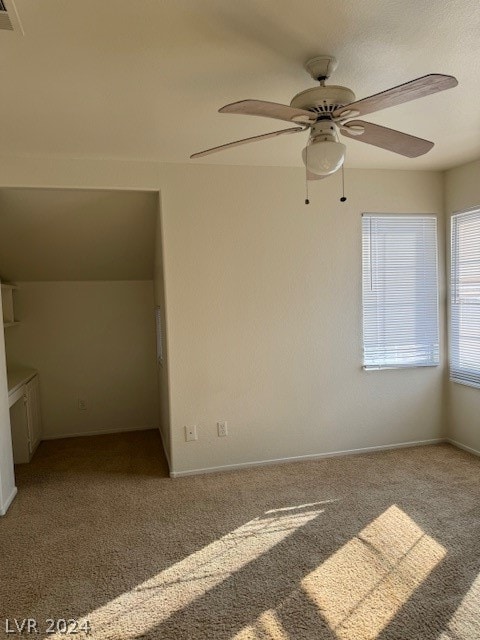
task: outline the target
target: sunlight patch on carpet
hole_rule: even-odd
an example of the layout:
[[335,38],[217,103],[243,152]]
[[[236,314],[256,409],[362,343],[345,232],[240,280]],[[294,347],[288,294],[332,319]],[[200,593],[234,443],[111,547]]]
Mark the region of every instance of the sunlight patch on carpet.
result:
[[394,504],[301,581],[302,587],[339,640],[364,640],[376,638],[446,554],[445,548],[423,532],[421,528],[396,505]]
[[275,610],[273,608],[262,613],[254,624],[245,627],[232,638],[232,640],[290,640],[290,636],[284,628]]
[[[324,506],[332,500],[305,505],[271,510],[229,533],[108,603],[83,617],[79,623],[89,620],[94,640],[126,640],[135,638],[161,624],[176,612],[184,608],[235,574],[248,564],[266,553],[293,533],[324,512]],[[46,636],[51,640],[64,640],[65,636],[57,634]],[[264,621],[268,625],[274,625],[275,621],[267,615]],[[80,640],[84,635],[78,634],[76,638]]]
[[438,640],[458,640],[458,638],[480,638],[480,573],[464,597],[448,623],[448,628],[439,636]]

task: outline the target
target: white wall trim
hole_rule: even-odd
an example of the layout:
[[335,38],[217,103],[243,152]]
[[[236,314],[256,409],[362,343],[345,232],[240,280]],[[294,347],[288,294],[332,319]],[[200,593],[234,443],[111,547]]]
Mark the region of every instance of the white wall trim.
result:
[[446,441],[452,445],[456,447],[472,454],[476,456],[480,456],[480,451],[477,450],[457,441],[450,438],[446,438]]
[[139,426],[137,427],[133,427],[117,428],[106,430],[96,430],[83,432],[60,434],[42,435],[42,440],[52,440],[68,438],[100,435],[104,435],[137,431],[153,430],[157,428],[154,426]]
[[227,471],[253,467],[313,460],[351,455],[356,455],[365,453],[378,452],[394,449],[405,448],[443,443],[447,440],[444,438],[436,438],[427,440],[415,441],[355,449],[303,455],[299,456],[248,462],[221,466],[180,471],[170,471],[171,478],[208,473]]
[[15,486],[12,491],[9,497],[6,501],[4,505],[0,508],[0,516],[4,516],[9,508],[14,499],[17,494],[17,487]]

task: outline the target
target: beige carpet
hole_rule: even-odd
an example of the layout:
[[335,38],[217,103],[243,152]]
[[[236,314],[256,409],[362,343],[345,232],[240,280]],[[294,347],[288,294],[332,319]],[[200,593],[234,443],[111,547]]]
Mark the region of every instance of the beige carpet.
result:
[[61,639],[66,635],[45,633],[45,618],[89,620],[94,640],[143,638],[180,640],[195,639],[326,639],[330,640],[403,639],[479,640],[480,631],[480,460],[446,445],[268,467],[172,480],[168,479],[156,431],[42,443],[32,463],[17,469],[19,494],[7,516],[0,521],[0,628],[4,638],[28,637],[5,633],[4,619],[36,618],[39,633],[35,637]]

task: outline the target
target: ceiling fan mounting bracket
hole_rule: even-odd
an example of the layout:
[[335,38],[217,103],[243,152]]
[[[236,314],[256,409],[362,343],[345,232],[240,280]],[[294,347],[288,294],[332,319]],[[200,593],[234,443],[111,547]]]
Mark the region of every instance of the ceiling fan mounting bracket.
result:
[[308,60],[304,65],[306,70],[312,77],[316,81],[322,82],[329,78],[336,68],[338,64],[337,60],[333,56],[321,55]]

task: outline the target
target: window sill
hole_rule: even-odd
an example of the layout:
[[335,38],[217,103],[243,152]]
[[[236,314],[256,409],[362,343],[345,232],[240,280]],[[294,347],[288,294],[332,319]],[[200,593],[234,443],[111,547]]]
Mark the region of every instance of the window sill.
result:
[[361,367],[365,371],[372,371],[395,370],[410,369],[425,368],[429,368],[440,367],[440,362],[435,364],[425,364],[403,365],[389,365],[381,366],[365,365]]
[[458,379],[454,378],[449,378],[450,382],[451,382],[472,388],[480,389],[480,383],[476,383]]

